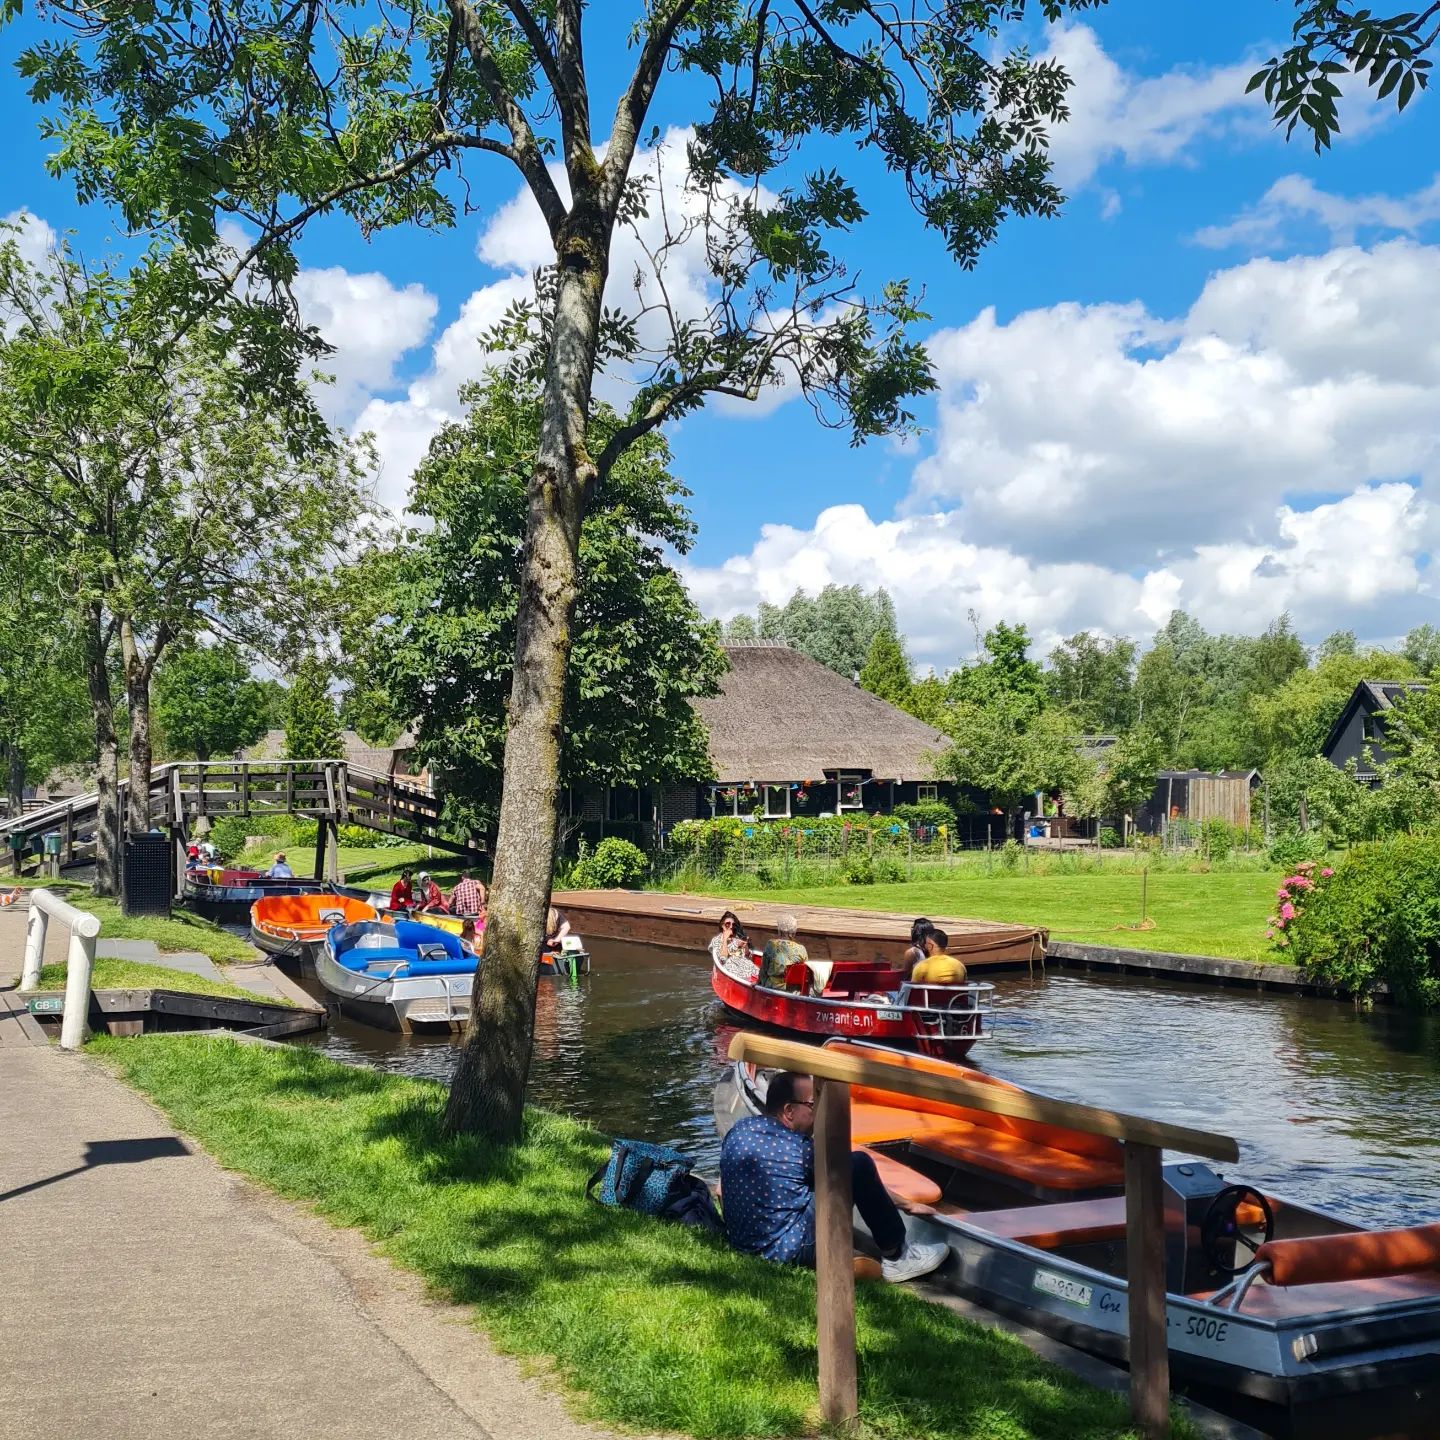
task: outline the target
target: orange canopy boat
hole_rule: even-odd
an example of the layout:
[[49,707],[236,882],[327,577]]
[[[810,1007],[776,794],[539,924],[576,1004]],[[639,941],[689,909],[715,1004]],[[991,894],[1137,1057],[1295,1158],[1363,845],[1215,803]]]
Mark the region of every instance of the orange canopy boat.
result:
[[257,947],[271,954],[289,952],[300,953],[303,949],[321,944],[332,925],[377,919],[377,910],[365,901],[337,894],[279,894],[258,899],[251,907],[251,940]]

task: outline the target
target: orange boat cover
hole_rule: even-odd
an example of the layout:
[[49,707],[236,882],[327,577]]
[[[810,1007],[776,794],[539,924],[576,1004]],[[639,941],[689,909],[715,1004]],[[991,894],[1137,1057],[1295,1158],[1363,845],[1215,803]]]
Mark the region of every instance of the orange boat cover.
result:
[[1259,1247],[1255,1261],[1270,1263],[1269,1283],[1280,1287],[1395,1276],[1440,1267],[1440,1223],[1409,1228],[1378,1231],[1366,1231],[1273,1241]]
[[377,911],[366,902],[355,898],[328,894],[286,894],[263,897],[252,905],[252,922],[262,929],[281,932],[300,931],[324,932],[329,927],[321,918],[322,912],[344,911],[345,923],[377,919]]

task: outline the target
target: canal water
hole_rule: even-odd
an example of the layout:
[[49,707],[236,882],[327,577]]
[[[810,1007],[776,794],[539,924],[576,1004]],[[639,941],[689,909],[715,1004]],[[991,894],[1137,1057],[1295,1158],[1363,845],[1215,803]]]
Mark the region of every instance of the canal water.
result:
[[[997,978],[993,1039],[975,1048],[970,1061],[998,1075],[1054,1095],[1232,1134],[1240,1140],[1242,1159],[1236,1173],[1256,1184],[1373,1224],[1418,1223],[1440,1216],[1440,1020],[1316,999],[1051,970],[1044,978]],[[707,955],[598,939],[591,942],[594,973],[576,982],[542,979],[538,999],[531,1099],[589,1121],[606,1133],[673,1143],[713,1170],[719,1161],[711,1103],[735,1022],[711,995]],[[446,1081],[452,1073],[458,1042],[447,1037],[400,1036],[333,1014],[330,1029],[310,1042],[339,1060]]]

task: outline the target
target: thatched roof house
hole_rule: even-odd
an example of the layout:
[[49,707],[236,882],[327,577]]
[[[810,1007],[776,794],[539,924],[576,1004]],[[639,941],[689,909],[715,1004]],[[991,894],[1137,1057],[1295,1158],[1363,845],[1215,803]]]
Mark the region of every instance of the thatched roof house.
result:
[[828,775],[848,771],[899,782],[932,780],[935,761],[945,742],[942,734],[821,664],[782,644],[756,642],[726,646],[731,668],[723,680],[720,696],[691,702],[709,730],[711,759],[718,783],[822,781]]
[[[415,740],[408,731],[401,734],[393,746],[373,746],[354,730],[342,730],[343,755],[334,757],[313,757],[343,759],[354,768],[385,776],[410,774]],[[286,754],[284,729],[270,729],[255,744],[240,752],[237,758],[249,761],[280,759]]]

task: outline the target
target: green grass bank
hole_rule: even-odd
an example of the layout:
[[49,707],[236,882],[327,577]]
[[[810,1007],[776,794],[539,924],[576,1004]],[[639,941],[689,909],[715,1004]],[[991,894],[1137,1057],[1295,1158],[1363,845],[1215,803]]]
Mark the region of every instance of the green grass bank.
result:
[[[1145,911],[1154,928],[1132,929],[1141,919],[1142,876],[1136,871],[1022,874],[966,868],[949,875],[892,884],[813,886],[793,888],[759,886],[743,875],[726,885],[700,881],[701,892],[737,899],[898,912],[913,915],[942,915],[1044,926],[1055,940],[1257,961],[1283,961],[1265,939],[1266,919],[1273,910],[1280,871],[1172,871],[1148,874]],[[688,876],[676,888],[698,888]]]
[[[397,1263],[422,1275],[437,1295],[468,1306],[502,1350],[552,1367],[582,1415],[607,1423],[708,1437],[811,1435],[817,1433],[814,1276],[736,1254],[719,1241],[588,1202],[583,1182],[608,1149],[598,1134],[564,1117],[532,1110],[522,1146],[495,1151],[472,1137],[443,1138],[440,1129],[444,1092],[440,1085],[341,1066],[302,1049],[239,1046],[228,1039],[168,1037],[161,1041],[100,1039],[90,1045],[226,1166],[365,1234]],[[1125,1397],[1100,1392],[1037,1358],[1010,1336],[969,1323],[896,1287],[861,1285],[857,1297],[863,1440],[1099,1440],[1130,1435]],[[1176,1434],[1194,1434],[1181,1418]]]
[[[91,990],[128,989],[163,989],[177,992],[251,1001],[261,998],[251,991],[230,983],[188,973],[160,965],[117,958],[97,957],[92,967]],[[42,968],[39,988],[43,990],[64,990],[68,967],[62,962],[46,965]],[[267,1003],[291,1005],[291,1000],[267,998]]]

